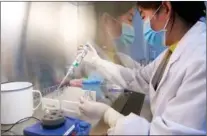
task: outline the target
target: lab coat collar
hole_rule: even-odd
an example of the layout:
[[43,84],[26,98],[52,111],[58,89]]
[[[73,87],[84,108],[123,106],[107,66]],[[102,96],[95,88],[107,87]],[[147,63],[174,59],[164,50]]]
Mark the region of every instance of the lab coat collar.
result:
[[205,32],[206,30],[206,24],[200,21],[198,21],[184,36],[177,45],[177,46],[174,51],[170,58],[170,59],[167,65],[162,78],[157,88],[158,91],[160,87],[167,76],[169,70],[173,63],[177,61],[177,59],[178,61],[181,55],[182,55],[183,51],[187,49],[188,50],[193,50],[199,45],[197,44],[199,41],[200,37],[199,37],[201,33]]
[[174,51],[170,58],[169,63],[170,64],[174,63],[177,59],[178,60],[182,53],[186,48],[191,48],[191,49],[196,47],[198,45],[196,44],[195,44],[200,37],[199,38],[199,34],[206,31],[206,24],[204,22],[198,21],[197,22],[194,26],[191,27],[191,28],[178,43],[177,46]]

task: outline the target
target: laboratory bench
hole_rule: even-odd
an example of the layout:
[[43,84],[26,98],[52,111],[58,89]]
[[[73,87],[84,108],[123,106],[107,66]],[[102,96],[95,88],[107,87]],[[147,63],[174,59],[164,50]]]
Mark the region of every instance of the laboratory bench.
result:
[[[111,106],[116,110],[124,115],[127,115],[132,112],[138,115],[140,114],[145,96],[143,94],[131,92],[132,93],[124,93],[119,96],[113,103]],[[90,135],[104,135],[106,134],[109,127],[102,120],[98,122],[91,122],[91,120],[87,119],[86,118],[82,116],[83,117],[79,117],[79,119],[83,120],[92,124]],[[15,125],[11,130],[1,135],[23,135],[23,129],[34,124],[38,121],[32,118],[31,119]],[[34,113],[33,117],[35,117],[39,119],[44,116],[44,111],[42,110],[42,106],[40,106],[36,111],[35,109]],[[1,125],[1,129],[4,130],[6,130],[12,126],[10,125]],[[135,105],[136,102],[136,107]]]

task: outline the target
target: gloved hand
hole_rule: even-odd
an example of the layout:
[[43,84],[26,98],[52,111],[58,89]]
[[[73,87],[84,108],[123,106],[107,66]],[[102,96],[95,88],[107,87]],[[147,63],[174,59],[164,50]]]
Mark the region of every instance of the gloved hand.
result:
[[87,100],[82,97],[80,100],[80,104],[79,108],[81,112],[82,113],[86,116],[93,119],[99,119],[99,121],[102,117],[103,118],[105,123],[109,125],[110,127],[114,127],[119,119],[123,118],[124,116],[116,111],[114,109],[107,105],[103,103],[98,102],[90,101]]
[[[87,54],[83,60],[84,61],[88,62],[89,63],[93,63],[93,61],[99,59],[97,60],[101,59],[98,54],[94,47],[92,46],[96,44],[94,43],[88,43],[90,42],[86,43],[89,45],[89,49]],[[78,50],[77,53],[78,54],[82,52],[83,50],[83,45],[80,45],[77,50]]]
[[[116,126],[112,127],[109,129],[108,130],[107,134],[110,135],[147,135],[149,132],[149,127],[150,123],[145,119],[141,117],[134,114],[135,113],[131,113],[127,116],[125,116],[125,117],[118,120]],[[142,124],[142,126],[139,125]]]
[[[88,53],[84,59],[82,60],[85,61],[90,64],[91,64],[96,67],[97,72],[101,73],[101,74],[103,77],[104,78],[110,81],[116,82],[114,83],[118,85],[119,85],[124,88],[126,87],[126,83],[124,79],[120,74],[120,67],[122,66],[118,65],[115,65],[115,64],[111,62],[100,58],[96,51],[89,42],[88,46],[89,44],[89,49]],[[79,46],[78,51],[78,53],[82,52],[83,48],[83,46]],[[93,45],[95,45],[94,42]]]
[[91,101],[88,100],[82,97],[81,96],[79,108],[81,113],[82,113],[86,116],[92,119],[97,119],[97,120],[101,119],[104,115],[105,111],[109,108],[111,108],[107,105],[102,103]]

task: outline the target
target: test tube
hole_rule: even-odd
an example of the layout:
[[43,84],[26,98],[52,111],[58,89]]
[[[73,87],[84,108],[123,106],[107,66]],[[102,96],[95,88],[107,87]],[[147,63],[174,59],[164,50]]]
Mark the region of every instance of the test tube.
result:
[[90,90],[86,90],[83,97],[88,100],[93,100],[93,98]]

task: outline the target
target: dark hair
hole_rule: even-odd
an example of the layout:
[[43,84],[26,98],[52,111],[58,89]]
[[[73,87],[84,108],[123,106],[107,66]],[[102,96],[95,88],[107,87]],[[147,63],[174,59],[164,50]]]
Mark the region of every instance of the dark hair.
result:
[[119,2],[121,1],[98,1],[93,3],[96,3],[94,4],[95,10],[97,15],[100,16],[104,13],[105,13],[105,12],[109,14],[115,18],[116,18],[122,15],[131,9],[136,3],[136,2],[125,1]]
[[[202,17],[206,15],[205,10],[206,12],[206,9],[204,1],[170,1],[172,8],[173,12],[178,14],[181,18],[185,20],[187,23],[194,24]],[[157,9],[162,3],[162,1],[138,1],[137,4],[138,7],[142,7],[144,9]]]

